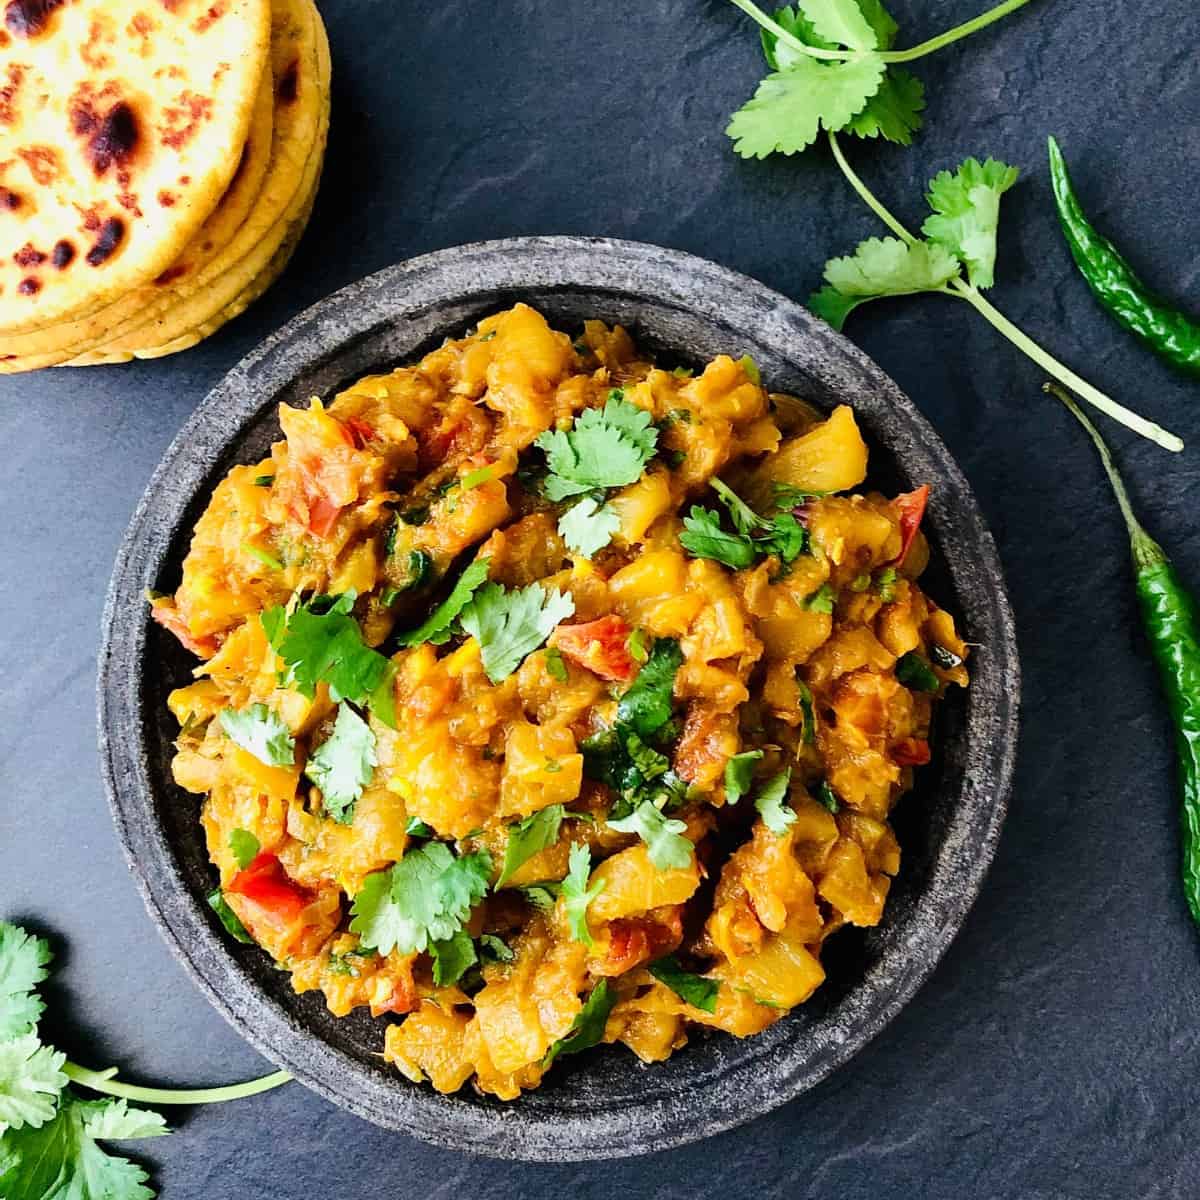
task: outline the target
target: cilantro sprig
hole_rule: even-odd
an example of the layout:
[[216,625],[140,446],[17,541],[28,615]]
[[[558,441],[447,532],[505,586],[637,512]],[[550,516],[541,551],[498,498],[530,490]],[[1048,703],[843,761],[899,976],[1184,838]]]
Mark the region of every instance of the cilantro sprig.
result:
[[923,123],[924,89],[920,81],[897,64],[916,60],[977,31],[1024,5],[1029,0],[1007,0],[984,14],[908,50],[893,49],[899,27],[879,0],[801,0],[770,15],[749,0],[730,0],[760,25],[764,56],[771,71],[760,84],[753,98],[734,114],[726,131],[743,157],[763,158],[774,152],[793,154],[814,143],[821,128],[831,133],[843,130],[864,138],[880,138],[906,146]]
[[546,496],[553,501],[635,483],[656,449],[658,432],[652,423],[650,414],[625,400],[621,389],[613,389],[602,408],[586,408],[576,417],[570,430],[549,430],[539,436],[534,443],[545,452],[549,472],[543,485]]
[[588,886],[591,873],[591,856],[589,848],[582,844],[574,844],[570,850],[568,860],[569,869],[567,876],[563,879],[560,892],[571,937],[589,947],[594,943],[587,921],[587,910],[592,901],[598,897],[607,885],[602,877],[592,887]]
[[[45,980],[51,956],[48,943],[9,923],[0,922],[0,1195],[7,1200],[154,1200],[144,1169],[129,1160],[109,1153],[100,1142],[158,1137],[170,1132],[160,1113],[129,1106],[129,1099],[162,1104],[212,1103],[251,1095],[288,1081],[290,1076],[283,1072],[233,1087],[189,1091],[137,1087],[113,1080],[116,1070],[90,1071],[66,1060],[65,1055],[42,1042],[36,1027],[45,1005],[34,989]],[[111,1097],[101,1100],[83,1100],[70,1088],[71,1083]]]
[[305,775],[320,788],[326,812],[337,822],[348,825],[353,821],[354,805],[371,779],[377,762],[375,736],[367,723],[346,703],[339,706],[334,726],[329,736],[310,756],[305,767]]
[[809,300],[811,309],[839,330],[850,312],[866,301],[886,296],[932,292],[967,302],[998,331],[1048,373],[1115,420],[1166,449],[1180,451],[1184,444],[1177,436],[1114,401],[1067,368],[1011,322],[981,294],[993,284],[1000,197],[1016,182],[1017,170],[999,161],[967,159],[952,172],[942,171],[930,183],[927,197],[932,213],[923,224],[924,241],[916,238],[888,211],[851,169],[835,136],[829,138],[836,160],[853,189],[896,236],[870,239],[860,244],[853,255],[829,260],[825,269],[826,285]]
[[548,1068],[559,1055],[578,1053],[599,1043],[603,1037],[608,1018],[618,999],[618,994],[606,978],[602,978],[595,986],[585,1001],[581,1010],[576,1016],[567,1034],[551,1046],[541,1065]]
[[393,867],[369,874],[353,901],[350,931],[359,934],[362,944],[384,955],[398,949],[402,955],[425,951],[431,943],[450,940],[464,925],[473,906],[485,895],[492,868],[491,854],[484,850],[456,858],[448,847],[440,842],[432,842],[407,852]]
[[681,545],[694,557],[713,559],[737,571],[748,568],[764,557],[778,555],[783,565],[788,566],[808,548],[808,533],[791,511],[777,511],[768,520],[755,512],[720,479],[713,478],[711,487],[726,510],[734,527],[733,532],[723,529],[719,512],[700,506],[693,506],[684,521],[685,530],[679,537]]
[[492,683],[498,684],[514,672],[528,656],[545,642],[558,624],[575,612],[574,601],[570,594],[563,595],[556,587],[547,592],[541,583],[534,583],[520,589],[506,590],[501,584],[491,583],[481,588],[463,610],[460,619],[463,630],[478,640],[484,669]]
[[227,708],[220,711],[218,717],[223,730],[236,745],[266,765],[281,766],[293,766],[295,758],[295,741],[285,721],[263,704],[254,704],[242,712]]
[[650,861],[661,870],[686,869],[694,858],[694,844],[683,835],[687,828],[686,822],[666,817],[650,800],[643,800],[625,818],[607,820],[608,827],[616,831],[637,834],[646,845]]
[[555,844],[565,815],[565,807],[555,803],[509,826],[504,858],[501,872],[495,884],[496,889],[502,887],[521,866],[537,853]]
[[672,954],[648,965],[649,973],[681,998],[684,1002],[709,1014],[715,1013],[719,991],[719,983],[685,970]]

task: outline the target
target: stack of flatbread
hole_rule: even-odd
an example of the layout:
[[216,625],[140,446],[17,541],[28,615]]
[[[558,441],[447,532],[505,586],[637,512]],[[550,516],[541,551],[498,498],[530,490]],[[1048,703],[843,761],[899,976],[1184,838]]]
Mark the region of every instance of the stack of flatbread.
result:
[[330,56],[323,24],[312,0],[8,0],[0,29],[0,372],[12,373],[60,364],[91,365],[162,356],[193,346],[243,310],[280,275],[307,223],[321,174],[329,118]]

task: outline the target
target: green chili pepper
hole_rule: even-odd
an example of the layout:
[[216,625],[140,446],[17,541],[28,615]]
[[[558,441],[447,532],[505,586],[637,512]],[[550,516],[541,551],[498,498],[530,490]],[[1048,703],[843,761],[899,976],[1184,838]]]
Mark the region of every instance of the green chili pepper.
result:
[[1195,601],[1180,579],[1162,548],[1151,538],[1135,517],[1125,488],[1102,436],[1067,394],[1049,382],[1044,388],[1064,402],[1086,429],[1097,448],[1128,529],[1143,622],[1159,671],[1176,731],[1182,801],[1182,875],[1185,897],[1194,920],[1200,925],[1200,632]]
[[1154,350],[1177,367],[1192,374],[1200,375],[1200,324],[1176,310],[1146,287],[1116,248],[1091,225],[1082,209],[1072,186],[1063,157],[1055,139],[1048,138],[1051,179],[1061,224],[1069,247],[1077,266],[1099,301],[1121,325],[1141,338]]

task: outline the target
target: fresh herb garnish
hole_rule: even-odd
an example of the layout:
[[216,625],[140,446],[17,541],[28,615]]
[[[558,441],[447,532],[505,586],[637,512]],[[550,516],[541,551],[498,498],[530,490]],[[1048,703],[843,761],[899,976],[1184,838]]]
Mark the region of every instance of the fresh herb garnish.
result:
[[688,1004],[709,1014],[715,1013],[719,987],[718,981],[703,978],[682,968],[674,956],[670,955],[648,965],[648,972]]
[[559,648],[551,646],[544,651],[544,663],[546,671],[552,678],[561,683],[566,683],[568,679],[568,669]]
[[426,620],[414,630],[399,634],[395,637],[399,645],[405,647],[414,646],[427,642],[437,645],[445,644],[452,636],[455,624],[475,593],[487,579],[489,563],[487,556],[475,559],[463,572],[444,601],[436,607]]
[[483,933],[478,940],[478,954],[481,962],[494,962],[505,963],[512,962],[516,956],[514,952],[499,936],[489,933]]
[[433,981],[436,986],[448,986],[457,982],[469,968],[475,965],[478,959],[474,943],[466,931],[459,929],[448,939],[430,942],[429,950],[432,960],[432,969]]
[[221,710],[218,717],[224,732],[236,745],[266,765],[279,766],[290,766],[294,764],[294,740],[286,723],[264,704],[254,704],[242,713],[228,708]]
[[882,569],[878,574],[875,581],[875,588],[883,603],[891,603],[895,601],[897,593],[896,584],[898,576],[895,568],[890,566]]
[[558,531],[572,552],[589,559],[611,542],[612,536],[620,529],[620,520],[615,510],[608,504],[601,505],[593,496],[585,496],[563,513],[558,522]]
[[390,724],[389,700],[391,664],[387,658],[365,644],[359,624],[350,614],[357,598],[353,590],[334,597],[318,596],[289,612],[278,605],[261,614],[261,621],[270,643],[286,665],[285,680],[311,700],[318,682],[326,682],[334,702],[371,703],[380,719]]
[[670,638],[657,638],[654,643],[645,662],[629,688],[619,701],[617,712],[618,723],[627,726],[641,737],[651,736],[670,720],[672,713],[672,698],[676,674],[683,661],[683,654],[678,642]]
[[325,811],[337,822],[348,825],[353,821],[354,805],[371,779],[377,762],[375,737],[367,723],[348,705],[344,703],[339,706],[338,714],[331,734],[309,757],[304,773],[321,789]]
[[386,954],[398,949],[402,955],[426,950],[431,941],[447,941],[465,924],[471,909],[485,894],[493,863],[486,849],[456,858],[444,843],[432,842],[408,852],[390,868],[368,874],[359,893],[354,897],[350,930],[360,936],[363,945]]
[[284,571],[284,563],[264,549],[249,542],[242,542],[240,549],[273,571]]
[[562,804],[553,804],[508,826],[508,838],[501,873],[495,884],[496,889],[503,886],[521,866],[536,854],[550,847],[557,841],[565,811]]
[[608,979],[601,979],[595,986],[585,1001],[581,1010],[576,1016],[568,1033],[550,1047],[542,1063],[543,1067],[549,1067],[559,1055],[578,1053],[599,1043],[603,1037],[608,1018],[618,999],[615,989],[611,988]]
[[548,594],[541,583],[533,583],[524,588],[508,591],[499,584],[491,583],[481,587],[461,613],[462,628],[479,642],[483,667],[492,683],[500,683],[517,669],[525,658],[544,643],[558,624],[573,614],[575,607],[571,594],[562,595],[555,587]]
[[213,911],[227,932],[237,941],[244,944],[254,944],[254,940],[250,935],[241,921],[228,903],[221,888],[216,888],[206,896],[206,902]]
[[410,838],[418,838],[427,839],[435,836],[434,831],[423,821],[419,818],[410,816],[407,820],[405,833]]
[[763,557],[777,554],[786,567],[808,548],[808,533],[791,512],[778,512],[768,520],[756,513],[721,480],[714,477],[711,486],[728,512],[736,532],[730,533],[722,528],[720,515],[713,510],[694,505],[684,520],[685,532],[680,535],[680,544],[695,557],[710,558],[736,570],[746,569]]
[[494,479],[496,469],[494,465],[488,465],[467,473],[460,479],[460,487],[463,491],[470,490]]
[[840,811],[841,804],[835,792],[827,780],[822,779],[817,788],[816,797],[819,803],[831,813],[835,814]]
[[832,587],[827,583],[822,585],[804,601],[804,607],[810,611],[826,614],[832,614],[835,606],[836,595]]
[[245,870],[259,854],[261,849],[259,839],[252,833],[240,827],[231,831],[228,838],[229,847],[239,868]]
[[755,797],[754,804],[764,823],[770,830],[778,835],[783,835],[797,819],[795,811],[787,802],[787,798],[791,775],[791,769],[786,769],[773,777],[763,786]]
[[559,881],[543,881],[537,884],[523,886],[518,889],[529,902],[540,911],[547,912],[553,909],[560,893],[561,885]]
[[262,487],[270,487],[274,484],[274,475],[259,475],[254,478],[253,482],[255,486]]
[[815,743],[816,737],[816,723],[814,701],[811,691],[805,682],[797,676],[796,680],[802,716],[802,739],[804,744],[811,745]]
[[624,400],[622,391],[614,388],[603,408],[588,408],[579,413],[569,431],[545,431],[534,443],[545,452],[549,473],[543,485],[544,494],[554,502],[568,497],[630,484],[636,481],[655,451],[658,435],[649,413]]
[[627,817],[616,819],[608,818],[607,825],[618,832],[637,834],[646,845],[650,859],[656,867],[663,870],[688,868],[694,858],[694,847],[691,841],[682,835],[686,832],[687,826],[685,822],[667,818],[650,800],[642,800]]
[[644,630],[640,628],[634,628],[629,635],[626,642],[626,647],[632,659],[640,664],[644,664],[648,659],[648,651],[646,645],[646,635]]
[[939,691],[941,683],[927,660],[915,651],[911,651],[900,657],[895,666],[895,673],[898,681],[914,691],[931,694]]
[[735,754],[727,761],[724,774],[725,797],[726,803],[732,805],[737,803],[739,799],[749,791],[753,777],[756,763],[763,758],[764,752],[760,749]]
[[594,944],[587,921],[587,910],[591,902],[604,890],[605,881],[602,877],[593,887],[588,887],[591,872],[590,861],[590,850],[585,844],[573,844],[568,857],[569,870],[561,885],[560,893],[563,898],[565,913],[571,937],[589,947]]

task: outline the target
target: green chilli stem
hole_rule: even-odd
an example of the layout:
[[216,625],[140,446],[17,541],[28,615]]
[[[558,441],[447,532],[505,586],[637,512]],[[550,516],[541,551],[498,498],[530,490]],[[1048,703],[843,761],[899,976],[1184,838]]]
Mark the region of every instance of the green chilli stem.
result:
[[[1124,407],[1088,383],[1052,356],[1006,317],[965,280],[958,277],[936,291],[967,301],[991,325],[1043,369],[1093,406],[1127,427],[1166,449],[1176,452],[1183,450],[1184,443],[1179,437]],[[834,158],[850,186],[877,217],[902,240],[912,246],[918,241],[873,194],[853,170],[844,155],[835,133],[829,132],[827,136]]]
[[67,1061],[62,1070],[72,1082],[93,1091],[139,1102],[161,1105],[198,1105],[219,1103],[251,1096],[270,1090],[290,1081],[293,1076],[282,1071],[243,1083],[216,1088],[179,1090],[142,1087],[115,1081],[116,1067],[96,1072]]
[[1098,410],[1165,449],[1178,453],[1185,447],[1182,439],[1118,403],[1088,383],[1052,356],[1010,321],[973,287],[960,278],[949,283],[950,290],[973,306],[988,322],[1043,369]]
[[1164,561],[1166,556],[1163,550],[1145,530],[1133,510],[1124,482],[1117,469],[1106,441],[1095,426],[1064,389],[1049,381],[1042,386],[1044,391],[1060,400],[1083,427],[1096,448],[1126,524],[1136,566],[1141,571]]
[[788,31],[750,0],[730,0],[733,4],[763,28],[793,49],[816,59],[844,61],[857,58],[866,53],[874,54],[887,63],[900,63],[912,61],[934,52],[985,28],[1027,4],[1031,0],[1006,0],[980,15],[918,45],[905,50],[869,51],[846,49],[822,49],[808,45]]

